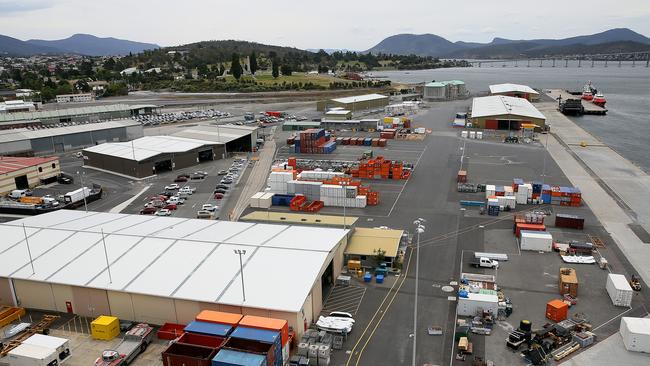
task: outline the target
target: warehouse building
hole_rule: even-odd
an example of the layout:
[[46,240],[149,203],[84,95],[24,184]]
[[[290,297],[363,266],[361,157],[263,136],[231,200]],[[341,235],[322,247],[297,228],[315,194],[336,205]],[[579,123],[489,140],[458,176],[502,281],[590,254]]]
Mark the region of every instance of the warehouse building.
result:
[[381,94],[369,94],[365,95],[354,96],[325,100],[317,102],[317,111],[325,111],[334,108],[340,108],[351,111],[354,115],[356,111],[372,109],[379,109],[384,107],[389,104],[389,97]]
[[0,156],[0,195],[6,194],[15,189],[26,189],[34,187],[38,185],[55,181],[60,172],[60,166],[58,158],[54,157],[32,157],[28,158],[22,157],[8,157]]
[[316,121],[284,121],[282,128],[283,131],[300,131],[309,129],[314,128],[320,128],[322,122]]
[[491,95],[500,95],[521,98],[525,99],[529,101],[535,101],[539,100],[539,93],[530,87],[526,85],[514,84],[508,83],[503,84],[489,85]]
[[57,103],[62,103],[83,102],[89,102],[94,100],[95,99],[93,94],[91,93],[82,93],[78,94],[67,94],[57,95],[56,98]]
[[352,117],[352,112],[349,110],[341,109],[338,109],[334,110],[330,110],[325,112],[325,119],[336,120],[350,120]]
[[[229,124],[225,125],[210,124],[208,125],[196,125],[185,129],[172,135],[173,136],[191,139],[205,140],[220,144],[225,144],[225,153],[244,152],[250,152],[257,144],[259,127],[233,125]],[[223,158],[220,154],[218,157]]]
[[0,102],[0,114],[8,113],[7,114],[13,113],[26,112],[31,112],[36,110],[35,103],[21,100],[9,100],[11,101]]
[[147,136],[127,142],[106,143],[88,148],[83,150],[84,160],[84,165],[135,178],[142,178],[151,176],[162,172],[194,166],[201,162],[219,159],[226,153],[224,144],[206,140],[191,139],[173,136]]
[[0,130],[0,155],[15,155],[28,156],[59,153],[83,148],[107,142],[127,141],[143,136],[143,128],[139,122],[128,119],[122,120],[83,124],[75,124],[65,127],[56,127],[52,128],[36,127]]
[[445,100],[453,100],[468,97],[468,92],[465,83],[459,80],[452,80],[448,81],[431,82],[424,85],[423,92],[423,98],[428,101]]
[[473,127],[482,129],[503,130],[520,130],[524,124],[534,124],[541,130],[545,130],[546,117],[540,112],[526,99],[506,96],[491,96],[475,98],[473,100],[470,120]]
[[111,120],[129,118],[134,115],[150,113],[155,111],[160,107],[150,104],[134,105],[118,104],[113,105],[91,106],[86,107],[68,108],[53,110],[41,110],[30,112],[0,113],[0,129],[8,128],[25,127],[31,125],[45,125],[75,122],[94,122],[102,120]]
[[287,212],[253,211],[240,218],[240,221],[251,222],[299,225],[317,226],[324,227],[343,228],[345,223],[345,228],[354,228],[359,218],[352,216],[346,216],[311,214],[302,214]]
[[[0,259],[0,304],[54,311],[69,312],[92,318],[102,315],[111,315],[123,319],[160,325],[167,322],[185,324],[191,322],[200,311],[204,309],[283,319],[301,336],[306,325],[317,319],[322,309],[323,298],[342,269],[347,230],[330,228],[249,223],[64,210],[1,224]],[[239,257],[235,251],[243,250],[243,289]],[[32,262],[26,249],[27,244],[32,249]],[[29,239],[26,243],[23,223]]]
[[381,261],[386,263],[391,266],[396,263],[400,255],[400,247],[404,234],[403,230],[382,229],[374,228],[363,228],[357,227],[351,236],[347,247],[345,251],[345,256],[346,260],[357,260],[361,262],[361,266],[370,268],[375,267],[379,264],[377,259],[384,257]]

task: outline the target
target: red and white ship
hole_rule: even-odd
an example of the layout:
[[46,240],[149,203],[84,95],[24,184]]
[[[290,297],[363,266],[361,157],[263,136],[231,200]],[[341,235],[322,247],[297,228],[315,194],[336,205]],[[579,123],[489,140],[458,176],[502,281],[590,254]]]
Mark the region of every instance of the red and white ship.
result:
[[606,100],[603,94],[601,93],[596,93],[592,101],[595,105],[602,107],[604,107],[606,103]]
[[591,81],[589,81],[583,88],[583,90],[581,98],[584,100],[591,101],[594,99],[594,95],[597,91],[592,86]]

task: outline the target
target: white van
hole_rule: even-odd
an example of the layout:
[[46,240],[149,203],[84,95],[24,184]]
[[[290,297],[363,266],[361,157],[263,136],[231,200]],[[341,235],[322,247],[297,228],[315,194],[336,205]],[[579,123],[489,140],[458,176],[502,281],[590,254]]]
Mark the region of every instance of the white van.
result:
[[26,194],[27,190],[23,189],[19,189],[21,190],[12,190],[10,194],[9,193],[9,197],[15,199],[19,199],[26,196]]

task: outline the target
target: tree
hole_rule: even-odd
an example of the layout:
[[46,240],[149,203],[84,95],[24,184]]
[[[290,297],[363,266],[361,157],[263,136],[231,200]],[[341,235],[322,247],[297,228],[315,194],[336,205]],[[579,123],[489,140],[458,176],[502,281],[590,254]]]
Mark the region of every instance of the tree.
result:
[[103,68],[107,70],[115,70],[116,63],[114,59],[112,57],[108,59],[103,63]]
[[275,58],[273,58],[272,63],[272,76],[275,78],[279,77],[279,64],[277,59]]
[[239,81],[240,78],[243,73],[243,70],[241,65],[239,61],[239,56],[237,53],[233,53],[232,58],[230,71],[231,75],[233,75],[234,78]]
[[254,75],[258,69],[258,65],[256,55],[257,54],[253,51],[250,56],[249,62],[250,64],[250,73]]
[[91,88],[87,81],[83,79],[79,79],[74,85],[75,90],[85,93],[90,92],[91,90]]
[[287,64],[283,64],[281,67],[281,71],[283,75],[287,76],[291,76],[292,74],[292,68],[291,66]]

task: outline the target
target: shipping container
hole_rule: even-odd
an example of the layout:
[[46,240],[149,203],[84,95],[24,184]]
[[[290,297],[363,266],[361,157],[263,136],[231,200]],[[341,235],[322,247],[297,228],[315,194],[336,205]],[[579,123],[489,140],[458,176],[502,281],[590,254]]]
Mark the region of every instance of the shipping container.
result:
[[232,326],[225,324],[213,323],[198,321],[193,321],[185,327],[184,331],[186,332],[217,336],[224,337],[229,335],[232,330]]
[[632,301],[633,295],[633,291],[629,284],[624,275],[618,274],[608,274],[607,279],[606,285],[606,289],[612,301],[615,306],[630,307]]
[[578,280],[575,268],[560,268],[559,273],[559,284],[558,284],[560,295],[568,294],[574,297],[578,297]]
[[204,322],[224,324],[233,326],[237,325],[243,316],[240,314],[224,312],[215,311],[211,310],[202,310],[195,318],[195,320]]
[[221,348],[226,339],[225,337],[205,335],[206,334],[190,333],[185,333],[175,342],[186,344],[205,347],[214,349]]
[[212,366],[267,366],[266,358],[262,355],[231,350],[227,349],[221,349],[212,360]]
[[575,215],[561,214],[556,214],[555,227],[573,228],[574,229],[583,230],[584,226],[584,218]]
[[545,231],[534,231],[522,230],[520,233],[520,249],[522,250],[539,251],[548,252],[552,251],[553,239],[551,234]]
[[271,330],[253,328],[249,327],[239,326],[231,333],[231,338],[236,338],[255,341],[274,345],[274,352],[276,359],[275,366],[282,366],[282,343],[281,345],[282,338],[280,332]]
[[271,330],[280,332],[281,336],[281,340],[283,345],[287,342],[289,337],[288,330],[288,323],[285,319],[280,319],[261,317],[249,315],[245,315],[241,320],[239,324],[240,326],[244,326],[252,328]]
[[97,318],[91,322],[91,332],[92,338],[102,340],[111,340],[119,335],[120,331],[119,320],[117,317],[107,316],[102,315]]
[[467,297],[459,296],[457,308],[458,315],[463,316],[474,316],[483,311],[491,312],[495,317],[498,313],[498,296],[491,294],[469,293],[468,292]]
[[522,230],[529,231],[546,231],[546,226],[543,224],[534,224],[520,223],[516,223],[514,227],[514,230],[515,236],[519,237],[521,236],[521,232]]
[[227,339],[222,349],[234,350],[263,355],[266,357],[267,365],[282,365],[282,361],[281,358],[279,364],[276,361],[276,344],[264,343],[255,340],[251,340],[231,337]]
[[158,329],[157,334],[157,338],[163,340],[172,340],[177,338],[183,334],[184,332],[185,325],[172,323],[165,323],[162,327]]
[[619,331],[622,337],[625,348],[629,351],[648,353],[650,353],[650,318],[644,318],[622,317]]
[[177,343],[173,343],[162,352],[163,366],[209,366],[212,364],[212,360],[217,351],[216,349],[188,344]]
[[551,301],[547,303],[546,308],[546,318],[547,318],[555,322],[560,322],[567,319],[568,313],[568,304],[561,300],[551,300]]

